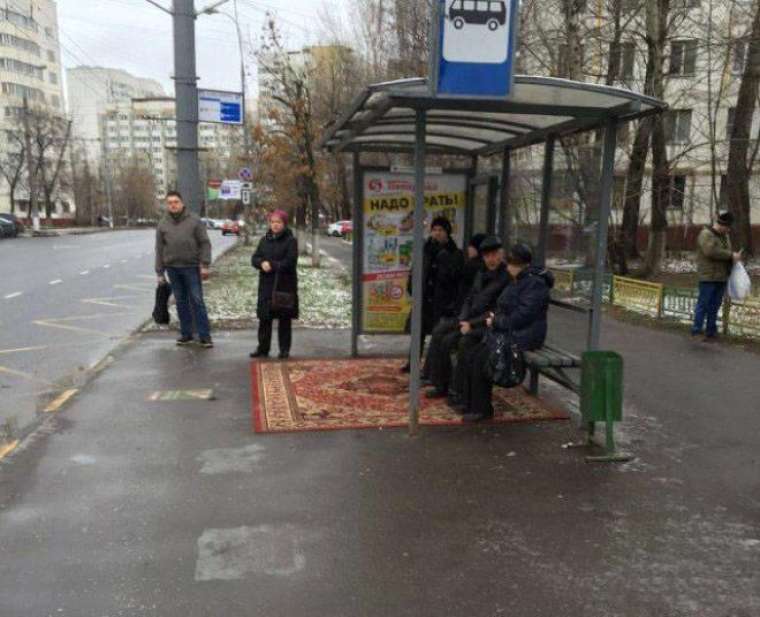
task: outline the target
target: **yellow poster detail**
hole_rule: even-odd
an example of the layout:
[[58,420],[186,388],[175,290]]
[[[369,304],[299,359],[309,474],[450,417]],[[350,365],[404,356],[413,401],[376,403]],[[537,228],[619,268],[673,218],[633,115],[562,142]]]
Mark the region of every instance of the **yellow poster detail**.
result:
[[[412,302],[407,293],[407,283],[412,259],[414,216],[414,180],[410,176],[381,172],[364,173],[364,230],[362,290],[362,330],[368,333],[403,333]],[[466,176],[444,174],[427,177],[425,191],[425,237],[433,219],[440,216],[447,218],[452,226],[452,237],[461,248],[464,231],[466,196]]]

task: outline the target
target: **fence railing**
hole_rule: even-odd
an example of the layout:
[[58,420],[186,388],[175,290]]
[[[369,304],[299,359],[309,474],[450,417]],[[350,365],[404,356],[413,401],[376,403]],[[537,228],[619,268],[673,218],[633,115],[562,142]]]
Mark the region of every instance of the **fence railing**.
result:
[[[606,274],[603,295],[604,302],[641,314],[647,315],[658,319],[668,319],[688,324],[692,322],[699,294],[696,289],[674,287],[630,278]],[[737,303],[726,299],[718,323],[723,333],[735,336],[760,339],[760,297],[753,297],[745,302]],[[590,298],[594,274],[588,269],[552,269],[555,279],[555,292],[565,297],[568,301],[580,303]]]

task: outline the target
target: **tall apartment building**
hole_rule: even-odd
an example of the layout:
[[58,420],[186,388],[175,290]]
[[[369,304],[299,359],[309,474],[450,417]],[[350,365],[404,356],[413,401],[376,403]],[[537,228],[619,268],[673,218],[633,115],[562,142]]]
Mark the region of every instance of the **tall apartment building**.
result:
[[[176,187],[176,152],[177,142],[176,129],[175,100],[170,97],[148,97],[109,105],[100,118],[100,134],[110,170],[117,169],[121,162],[129,158],[137,158],[152,171],[155,181],[156,198],[162,198],[166,191]],[[243,127],[201,122],[199,126],[199,147],[203,149],[200,159],[213,159],[216,169],[239,166],[236,157],[240,156],[243,140]]]
[[75,138],[84,140],[87,153],[91,161],[99,160],[103,145],[97,142],[100,137],[100,117],[105,114],[109,107],[121,103],[129,104],[132,99],[152,97],[161,97],[166,95],[163,86],[155,80],[136,77],[123,70],[103,67],[80,66],[66,70],[67,82],[68,106],[73,123],[72,132]]
[[[63,115],[62,73],[58,32],[57,6],[55,0],[4,0],[0,9],[0,132],[17,131],[23,118],[23,100],[25,96],[31,106]],[[0,175],[0,211],[7,211],[11,208],[8,183]],[[64,195],[57,195],[56,200],[56,215],[69,215],[72,209],[71,199]],[[0,157],[4,157],[12,145],[8,139],[0,139]],[[20,188],[15,197],[22,203],[28,199],[28,190]]]
[[[668,214],[669,224],[684,229],[709,222],[717,210],[726,206],[728,152],[739,85],[748,55],[748,37],[755,3],[739,0],[722,3],[711,0],[673,0],[668,21],[667,40],[664,51],[664,97],[670,108],[664,118],[672,188]],[[644,38],[646,13],[644,0],[621,0],[620,43],[615,46],[615,21],[609,13],[612,4],[588,0],[574,27],[580,33],[580,77],[588,82],[605,83],[611,55],[616,55],[619,61],[612,85],[643,92],[647,61],[647,45]],[[521,37],[520,72],[564,77],[578,71],[578,67],[569,67],[568,30],[561,3],[557,0],[523,8]],[[617,160],[616,194],[623,193],[634,133],[630,127],[622,132]],[[753,205],[753,220],[760,224],[760,165],[756,164],[750,187]],[[651,158],[649,154],[640,211],[648,218],[651,201]],[[560,164],[554,166],[561,181],[555,183],[563,198],[573,198],[572,182],[565,182]],[[760,114],[755,114],[751,135],[760,136]]]

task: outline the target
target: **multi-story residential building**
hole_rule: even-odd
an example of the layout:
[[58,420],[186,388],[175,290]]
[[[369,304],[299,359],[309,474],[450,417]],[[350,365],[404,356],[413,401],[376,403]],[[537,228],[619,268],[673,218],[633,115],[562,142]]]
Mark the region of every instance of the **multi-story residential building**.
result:
[[[727,166],[731,132],[739,85],[748,54],[748,38],[754,4],[742,0],[732,0],[720,3],[712,0],[678,0],[671,3],[664,49],[664,98],[670,107],[664,118],[671,186],[668,218],[670,226],[686,230],[710,222],[718,209],[726,208]],[[614,55],[619,61],[611,85],[645,92],[644,81],[647,65],[645,0],[622,0],[622,17],[617,23],[619,42],[615,44],[616,21],[608,12],[614,3],[596,2],[576,3],[582,10],[577,20],[569,27],[562,1],[523,3],[520,70],[525,73],[579,78],[589,82],[608,83],[609,59]],[[625,177],[635,133],[630,127],[622,132],[618,157],[616,191],[621,195],[625,188]],[[760,165],[756,164],[750,187],[753,205],[752,220],[760,224]],[[651,197],[651,158],[650,154],[641,199],[641,213],[648,220]],[[560,179],[555,185],[562,198],[573,201],[573,186],[561,178],[565,172],[561,161],[554,164]],[[577,33],[580,54],[570,53],[570,30]],[[751,135],[760,136],[760,114],[755,114]],[[577,67],[570,66],[573,57],[580,55]]]
[[[14,142],[8,138],[8,131],[18,131],[23,121],[25,97],[30,107],[42,110],[53,115],[64,115],[60,50],[58,31],[57,7],[55,0],[14,0],[1,3],[0,9],[0,129],[6,138],[0,140],[0,157],[5,158]],[[64,194],[60,193],[55,196],[54,216],[69,217],[73,209],[72,200]],[[10,207],[10,196],[8,182],[0,175],[0,211],[8,211]],[[28,202],[28,189],[20,186],[15,195],[22,212]]]
[[[146,165],[154,173],[156,197],[160,199],[166,191],[176,187],[176,150],[177,144],[175,112],[175,100],[170,97],[148,97],[109,105],[100,120],[100,135],[110,170],[116,169],[125,159],[134,157]],[[199,127],[199,146],[202,150],[201,159],[213,158],[219,167],[224,168],[227,161],[234,168],[241,153],[243,138],[242,127],[221,124],[201,123]]]
[[67,69],[68,106],[73,123],[72,128],[73,137],[84,141],[87,154],[91,161],[96,161],[100,156],[103,146],[97,142],[100,137],[100,116],[106,113],[108,108],[119,103],[129,104],[132,99],[165,96],[164,87],[155,80],[136,77],[123,70],[101,67],[80,66]]

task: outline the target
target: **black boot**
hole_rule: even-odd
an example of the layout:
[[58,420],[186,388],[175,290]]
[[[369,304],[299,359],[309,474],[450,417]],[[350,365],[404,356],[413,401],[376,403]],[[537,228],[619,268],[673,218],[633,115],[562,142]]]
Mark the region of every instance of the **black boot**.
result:
[[265,358],[269,357],[269,353],[267,350],[266,352],[260,349],[257,349],[256,351],[249,354],[250,359],[251,358]]

